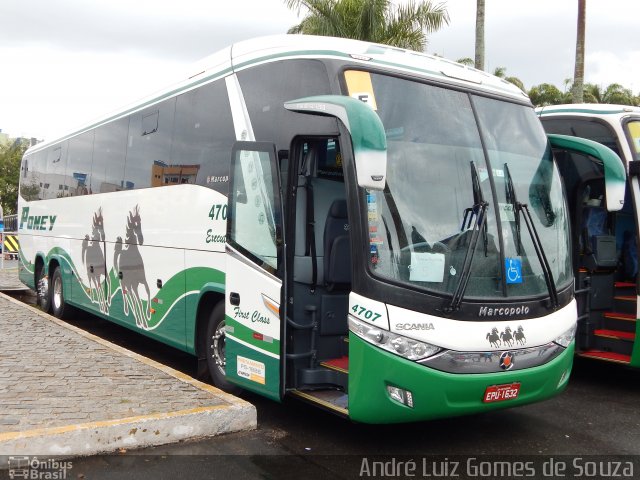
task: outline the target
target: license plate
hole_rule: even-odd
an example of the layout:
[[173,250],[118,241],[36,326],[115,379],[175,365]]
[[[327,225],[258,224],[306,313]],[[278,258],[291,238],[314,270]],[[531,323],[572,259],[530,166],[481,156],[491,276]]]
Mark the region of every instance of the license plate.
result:
[[513,384],[496,385],[490,386],[485,390],[483,402],[488,403],[504,401],[516,399],[518,396],[520,387],[520,383],[511,383]]

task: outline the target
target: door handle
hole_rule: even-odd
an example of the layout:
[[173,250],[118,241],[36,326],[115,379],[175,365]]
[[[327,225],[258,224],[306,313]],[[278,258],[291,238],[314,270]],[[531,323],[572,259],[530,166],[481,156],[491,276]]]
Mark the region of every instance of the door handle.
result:
[[230,292],[230,301],[231,305],[238,306],[239,306],[240,302],[240,297],[239,293],[234,292]]

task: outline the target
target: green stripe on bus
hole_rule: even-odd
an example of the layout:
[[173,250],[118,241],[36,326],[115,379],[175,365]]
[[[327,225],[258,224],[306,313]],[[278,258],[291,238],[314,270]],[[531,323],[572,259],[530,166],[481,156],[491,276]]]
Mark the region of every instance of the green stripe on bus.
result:
[[227,331],[240,340],[245,342],[251,345],[276,355],[280,355],[280,341],[264,335],[242,324],[226,315],[226,321]]

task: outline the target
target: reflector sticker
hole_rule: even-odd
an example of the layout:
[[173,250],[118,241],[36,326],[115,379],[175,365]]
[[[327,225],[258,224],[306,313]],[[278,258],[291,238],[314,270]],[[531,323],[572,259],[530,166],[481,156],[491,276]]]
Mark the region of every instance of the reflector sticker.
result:
[[238,376],[264,385],[266,383],[265,374],[265,364],[257,361],[240,356],[237,356],[237,374]]

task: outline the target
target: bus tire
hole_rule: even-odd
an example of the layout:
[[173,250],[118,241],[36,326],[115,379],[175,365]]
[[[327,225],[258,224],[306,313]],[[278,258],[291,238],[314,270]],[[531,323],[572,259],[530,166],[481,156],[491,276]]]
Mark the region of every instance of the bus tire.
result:
[[44,266],[43,264],[36,268],[35,277],[36,299],[36,304],[46,313],[51,313],[51,297],[50,293],[48,277],[43,274]]
[[207,323],[205,349],[206,354],[208,371],[214,385],[224,391],[230,393],[238,393],[240,388],[230,383],[226,378],[225,369],[226,365],[225,344],[226,333],[225,328],[224,302],[220,301],[211,312]]
[[64,298],[64,291],[62,275],[60,267],[56,267],[51,277],[50,288],[50,297],[52,313],[56,317],[60,319],[69,319],[74,308],[67,304]]

